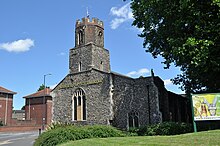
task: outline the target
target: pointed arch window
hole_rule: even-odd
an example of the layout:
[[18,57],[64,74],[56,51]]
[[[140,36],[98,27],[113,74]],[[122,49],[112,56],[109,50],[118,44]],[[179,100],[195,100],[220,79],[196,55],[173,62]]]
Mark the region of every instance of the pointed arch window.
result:
[[139,116],[138,112],[132,111],[129,113],[128,112],[128,116],[129,128],[138,128],[139,126]]
[[74,100],[73,109],[73,114],[74,112],[73,116],[74,114],[73,119],[73,120],[77,120],[77,98],[75,96],[74,98],[73,102]]
[[78,105],[81,106],[81,96],[78,96]]
[[77,35],[77,44],[79,45],[83,43],[83,32],[84,31],[80,30]]
[[80,89],[78,89],[74,92],[73,99],[72,115],[73,117],[72,116],[73,121],[81,121],[86,120],[86,98],[85,94],[83,90],[79,88]]

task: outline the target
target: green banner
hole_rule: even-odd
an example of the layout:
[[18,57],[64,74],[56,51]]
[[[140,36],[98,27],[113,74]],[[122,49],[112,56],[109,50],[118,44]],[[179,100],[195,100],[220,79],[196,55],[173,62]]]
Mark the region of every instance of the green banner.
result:
[[193,94],[192,97],[194,112],[194,121],[211,120],[220,120],[220,93],[211,93],[207,94]]

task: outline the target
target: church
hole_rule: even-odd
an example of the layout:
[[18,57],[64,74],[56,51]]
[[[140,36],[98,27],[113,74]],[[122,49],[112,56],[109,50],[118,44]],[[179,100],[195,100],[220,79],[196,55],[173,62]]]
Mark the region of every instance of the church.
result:
[[76,21],[75,30],[75,47],[69,50],[69,72],[63,80],[53,89],[51,94],[53,102],[53,107],[52,118],[54,122],[72,123],[78,125],[92,125],[97,124],[112,125],[121,129],[128,129],[132,127],[138,127],[165,121],[188,122],[190,117],[190,107],[189,101],[186,97],[172,93],[166,90],[163,80],[151,73],[151,76],[147,77],[133,78],[111,71],[110,62],[109,50],[104,48],[104,26],[103,22],[96,18],[91,19],[86,17]]

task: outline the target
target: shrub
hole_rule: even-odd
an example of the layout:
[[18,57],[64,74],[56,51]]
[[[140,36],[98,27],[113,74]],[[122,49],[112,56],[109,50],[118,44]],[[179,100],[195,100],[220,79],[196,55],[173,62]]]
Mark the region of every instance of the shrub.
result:
[[138,133],[140,129],[135,127],[133,127],[129,128],[129,129],[126,133],[127,136],[139,136]]
[[56,126],[55,127],[57,128],[53,128],[41,134],[35,142],[34,146],[52,146],[63,143],[69,141],[79,140],[80,139],[91,138],[100,137],[98,138],[111,137],[118,137],[125,136],[122,131],[116,129],[116,128],[109,126],[103,126],[99,125],[93,126],[83,126],[63,125],[62,127]]
[[152,136],[153,135],[173,135],[187,133],[192,132],[192,126],[189,124],[183,123],[167,122],[162,122],[164,123],[155,124],[142,127],[141,127],[137,130],[137,134],[140,135]]
[[50,130],[55,129],[61,127],[71,126],[72,124],[67,123],[55,122],[53,124],[52,122],[49,126],[48,125],[46,129],[47,131]]
[[120,137],[125,135],[122,133],[123,132],[111,126],[106,126],[96,125],[94,126],[86,126],[88,132],[89,130],[92,135],[92,137],[103,137],[101,138],[108,137]]

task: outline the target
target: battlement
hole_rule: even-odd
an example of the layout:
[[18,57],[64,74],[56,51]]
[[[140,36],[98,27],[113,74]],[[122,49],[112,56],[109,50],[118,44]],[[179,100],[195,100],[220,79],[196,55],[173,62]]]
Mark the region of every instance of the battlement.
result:
[[81,21],[79,20],[76,21],[76,27],[78,27],[84,25],[97,25],[103,28],[104,26],[104,25],[103,21],[102,21],[97,18],[92,18],[92,21],[90,21],[90,18],[84,17],[84,19],[83,17]]

